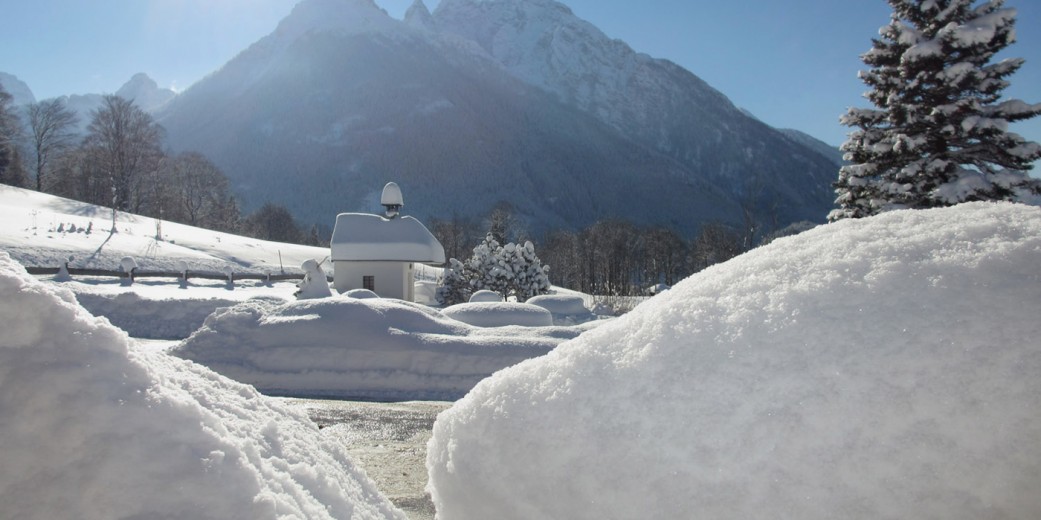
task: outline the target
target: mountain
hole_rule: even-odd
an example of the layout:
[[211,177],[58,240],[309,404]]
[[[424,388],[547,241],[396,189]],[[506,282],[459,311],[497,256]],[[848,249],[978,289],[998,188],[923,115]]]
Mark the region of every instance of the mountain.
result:
[[[114,94],[129,100],[146,112],[154,112],[176,96],[175,92],[169,89],[159,88],[157,83],[146,74],[138,72]],[[68,108],[78,115],[77,132],[84,135],[92,117],[92,113],[102,105],[104,94],[74,94],[60,96]],[[37,101],[28,85],[20,80],[16,76],[0,71],[0,83],[13,97],[13,106],[25,106]]]
[[801,131],[794,129],[779,129],[783,134],[789,138],[801,144],[817,151],[822,155],[828,158],[833,162],[837,164],[844,164],[844,153],[835,145],[829,144]]
[[6,92],[12,96],[11,105],[16,106],[28,105],[37,101],[28,85],[12,74],[0,72],[0,84]]
[[275,31],[169,102],[157,114],[174,150],[201,150],[227,173],[248,210],[270,200],[286,204],[303,222],[329,223],[339,211],[374,211],[382,185],[396,180],[405,190],[406,211],[420,217],[481,216],[499,202],[508,202],[533,231],[562,227],[581,227],[603,218],[623,218],[641,224],[664,224],[689,234],[710,219],[740,224],[744,208],[752,208],[762,220],[779,227],[796,220],[822,220],[833,200],[830,185],[838,166],[819,153],[742,114],[721,94],[681,67],[634,52],[622,42],[611,40],[558,3],[541,0],[443,0],[432,14],[417,0],[402,22],[391,18],[370,0],[303,0]]
[[136,74],[116,92],[116,95],[128,100],[133,101],[138,107],[147,112],[153,112],[175,97],[176,93],[172,90],[159,88],[157,83],[147,75],[143,73]]

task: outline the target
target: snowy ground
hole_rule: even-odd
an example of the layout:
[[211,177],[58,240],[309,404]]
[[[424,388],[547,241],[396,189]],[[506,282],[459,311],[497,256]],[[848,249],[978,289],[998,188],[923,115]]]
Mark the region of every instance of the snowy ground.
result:
[[[54,266],[70,253],[84,266],[112,268],[128,253],[160,269],[185,259],[219,270],[230,263],[244,270],[271,269],[280,251],[295,264],[323,258],[327,251],[177,230],[168,224],[156,241],[153,221],[120,216],[117,233],[98,240],[98,209],[0,185],[0,322],[0,515],[21,518],[405,518],[430,518],[419,462],[427,429],[435,421],[425,456],[430,497],[444,520],[475,518],[1041,518],[1041,273],[1041,208],[1004,204],[967,204],[949,209],[898,212],[825,226],[772,244],[697,274],[617,320],[562,327],[474,328],[421,305],[345,299],[293,301],[293,285],[134,283],[81,279],[60,283],[27,275],[14,261]],[[273,398],[169,352],[191,353],[263,379],[291,382],[295,390],[336,388],[336,374],[318,374],[313,364],[330,365],[345,379],[367,381],[350,372],[361,367],[374,379],[429,396],[436,394],[409,366],[442,364],[438,384],[490,370],[482,353],[498,360],[550,351],[490,375],[433,420],[445,403],[342,403]],[[78,300],[144,338],[181,337],[214,308],[189,341],[154,339],[131,342],[124,332],[87,313]]]

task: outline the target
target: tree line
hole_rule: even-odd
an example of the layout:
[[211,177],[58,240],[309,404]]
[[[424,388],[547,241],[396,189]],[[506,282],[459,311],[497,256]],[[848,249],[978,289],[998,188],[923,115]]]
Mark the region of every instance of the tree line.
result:
[[737,227],[718,222],[706,223],[694,237],[685,237],[673,230],[663,226],[642,227],[620,219],[602,220],[580,230],[561,229],[549,232],[540,237],[534,237],[527,233],[509,205],[501,202],[483,218],[469,218],[456,215],[449,219],[431,219],[429,228],[445,248],[446,258],[466,261],[484,240],[502,244],[532,242],[543,264],[549,266],[549,278],[554,285],[601,296],[635,296],[648,294],[660,285],[671,286],[690,275],[714,264],[726,261],[768,241],[813,227],[811,223],[799,223],[757,239],[750,233]]
[[164,130],[152,116],[124,98],[112,95],[104,97],[101,106],[92,112],[85,137],[77,133],[78,116],[60,98],[31,103],[21,113],[11,105],[11,96],[0,87],[0,183],[21,187],[162,220],[282,242],[320,244],[317,226],[305,233],[284,206],[270,202],[247,216],[242,214],[224,173],[208,159],[196,152],[170,153],[163,148]]

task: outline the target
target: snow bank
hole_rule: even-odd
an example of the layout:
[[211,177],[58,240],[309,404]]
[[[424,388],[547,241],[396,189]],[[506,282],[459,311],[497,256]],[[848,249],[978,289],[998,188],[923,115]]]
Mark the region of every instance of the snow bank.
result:
[[783,239],[693,276],[622,317],[561,346],[548,355],[499,372],[438,417],[428,451],[430,488],[441,519],[475,518],[1040,518],[1041,510],[1041,340],[1041,208],[979,202],[940,210],[892,212],[866,220],[847,220]]
[[469,299],[469,303],[476,303],[491,302],[495,303],[504,301],[503,295],[495,291],[484,289],[486,290],[478,290],[471,295]]
[[332,298],[281,303],[251,301],[213,313],[202,328],[170,352],[203,364],[238,381],[252,384],[266,393],[301,396],[325,396],[388,399],[458,399],[482,379],[503,368],[546,353],[565,340],[574,338],[585,329],[556,327],[544,331],[515,328],[485,331],[447,318],[426,306],[390,299]]
[[127,335],[81,309],[69,291],[35,281],[5,253],[0,253],[0,319],[5,325],[0,341],[0,496],[4,518],[44,519],[181,518],[210,519],[342,518],[405,518],[379,492],[339,446],[325,440],[306,416],[259,395],[255,390],[220,376],[204,368],[160,353],[129,350]]
[[586,322],[597,318],[585,305],[584,300],[581,296],[565,294],[553,294],[551,295],[541,295],[528,299],[526,303],[544,308],[552,314],[554,324],[563,325]]
[[134,292],[112,294],[77,292],[76,300],[93,315],[105,317],[114,325],[136,338],[155,339],[183,339],[202,326],[206,318],[218,308],[234,305],[237,301],[231,300],[207,298],[201,299],[153,299],[144,297]]
[[455,320],[479,327],[499,327],[512,325],[530,327],[553,326],[553,318],[550,312],[541,307],[524,303],[508,302],[490,302],[486,301],[457,304],[443,309],[443,314]]

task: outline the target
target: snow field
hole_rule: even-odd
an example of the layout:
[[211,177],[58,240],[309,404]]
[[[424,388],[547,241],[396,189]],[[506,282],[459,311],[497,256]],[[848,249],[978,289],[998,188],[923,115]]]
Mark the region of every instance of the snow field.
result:
[[39,282],[4,253],[0,253],[0,319],[5,325],[0,340],[0,499],[4,517],[26,519],[194,518],[199,519],[352,518],[405,518],[380,493],[340,446],[325,440],[305,415],[200,366],[161,353],[130,349],[127,334],[88,314],[68,290]]
[[1001,203],[974,203],[946,209],[892,212],[868,219],[844,221],[781,240],[691,277],[624,316],[562,345],[547,355],[496,373],[439,416],[428,449],[429,489],[442,520],[494,518],[1039,518],[1041,509],[1041,341],[1041,208]]

